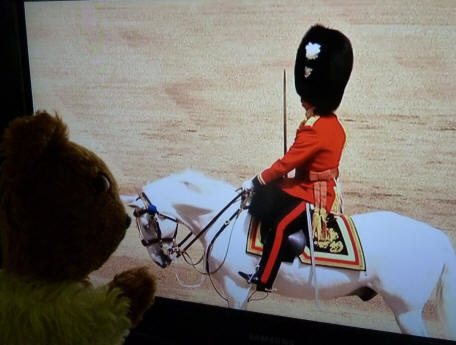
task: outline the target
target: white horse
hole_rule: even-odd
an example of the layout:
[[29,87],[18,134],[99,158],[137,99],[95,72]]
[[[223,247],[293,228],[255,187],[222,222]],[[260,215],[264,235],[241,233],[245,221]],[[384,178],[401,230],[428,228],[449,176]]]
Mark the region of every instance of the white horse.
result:
[[[390,212],[380,211],[352,216],[363,247],[366,264],[366,272],[320,266],[316,267],[319,298],[328,299],[357,294],[364,291],[374,292],[380,295],[391,309],[402,332],[422,336],[428,336],[422,316],[423,307],[436,289],[440,311],[448,332],[448,338],[456,339],[456,256],[450,241],[444,233],[424,223]],[[161,267],[167,267],[176,256],[175,234],[177,227],[172,218],[184,225],[194,234],[198,234],[237,194],[234,187],[224,182],[213,179],[194,171],[186,171],[145,184],[141,199],[138,195],[122,197],[125,203],[134,208],[138,226],[151,257]],[[236,215],[211,247],[212,240],[223,225],[240,207],[241,200],[236,200],[198,239],[207,252],[211,246],[208,257],[209,271],[215,271],[211,276],[220,283],[227,298],[228,307],[246,309],[250,289],[255,289],[237,274],[240,271],[253,273],[260,257],[246,253],[247,233],[251,217],[246,210]],[[293,263],[282,263],[274,287],[278,294],[295,298],[312,299],[316,296],[312,284],[312,265],[302,264],[297,257]],[[149,202],[156,206],[159,214],[144,211]]]

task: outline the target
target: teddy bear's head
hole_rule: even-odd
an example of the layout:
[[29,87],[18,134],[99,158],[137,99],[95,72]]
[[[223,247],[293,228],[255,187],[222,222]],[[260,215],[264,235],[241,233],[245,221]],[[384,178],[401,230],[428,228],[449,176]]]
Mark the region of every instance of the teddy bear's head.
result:
[[0,172],[0,206],[1,246],[3,257],[3,268],[8,272],[42,278],[48,280],[81,280],[104,263],[117,247],[124,236],[130,220],[119,197],[117,183],[104,162],[91,151],[69,140],[67,127],[57,115],[53,116],[42,111],[30,117],[26,117],[15,120],[4,132],[3,149],[4,160]]

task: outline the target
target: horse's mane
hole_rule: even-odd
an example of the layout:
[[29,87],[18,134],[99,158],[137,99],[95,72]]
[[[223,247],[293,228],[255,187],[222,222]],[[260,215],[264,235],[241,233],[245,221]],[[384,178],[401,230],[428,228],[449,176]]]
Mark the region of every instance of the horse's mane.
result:
[[215,193],[222,194],[229,193],[233,191],[234,187],[228,183],[224,181],[213,178],[199,171],[187,169],[183,171],[175,173],[164,178],[167,180],[167,183],[184,184],[188,189],[192,190],[197,193],[211,195]]
[[[167,204],[170,205],[178,199],[180,203],[184,203],[190,205],[195,205],[207,207],[213,207],[217,208],[222,207],[235,195],[235,187],[228,183],[208,176],[198,171],[190,169],[175,173],[148,183],[144,187],[144,191],[153,198],[160,197],[160,207],[168,207],[163,204],[167,199]],[[158,201],[151,201],[153,203]]]

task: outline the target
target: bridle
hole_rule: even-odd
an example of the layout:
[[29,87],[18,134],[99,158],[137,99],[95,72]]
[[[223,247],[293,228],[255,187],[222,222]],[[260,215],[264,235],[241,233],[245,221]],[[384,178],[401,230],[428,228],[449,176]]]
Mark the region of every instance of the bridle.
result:
[[[206,226],[195,235],[187,225],[176,218],[171,217],[164,214],[160,213],[155,205],[151,203],[147,195],[143,192],[139,194],[137,200],[142,200],[145,206],[144,208],[136,208],[133,214],[136,218],[136,222],[140,236],[141,242],[146,248],[159,243],[160,248],[165,255],[174,254],[178,257],[186,253],[186,252],[196,240],[202,236],[225,212],[229,207],[235,203],[238,199],[242,197],[241,205],[222,226],[216,235],[214,239],[230,224],[231,220],[238,216],[242,210],[246,208],[247,199],[245,191],[240,191],[222,210],[218,212]],[[146,213],[150,215],[149,227],[150,225],[157,235],[157,238],[146,240],[143,235],[141,230],[140,217]],[[176,226],[172,237],[163,237],[158,218],[163,218],[176,223]],[[180,224],[184,225],[190,232],[181,242],[177,243],[176,241],[178,230]],[[170,250],[164,247],[164,243],[172,243]],[[190,239],[194,235],[194,239]],[[188,244],[185,243],[190,240]]]
[[[133,213],[135,217],[137,226],[139,232],[142,245],[146,247],[149,247],[158,243],[162,251],[165,252],[168,250],[164,247],[164,243],[173,243],[172,248],[175,248],[179,224],[183,224],[178,219],[168,216],[164,214],[160,213],[155,205],[151,203],[149,199],[145,193],[139,193],[137,200],[142,200],[145,206],[144,208],[136,208]],[[141,230],[140,217],[147,213],[150,217],[149,222],[149,226],[151,226],[157,235],[157,238],[146,240],[143,235]],[[161,229],[158,220],[159,216],[161,218],[167,219],[177,224],[172,237],[163,237]]]

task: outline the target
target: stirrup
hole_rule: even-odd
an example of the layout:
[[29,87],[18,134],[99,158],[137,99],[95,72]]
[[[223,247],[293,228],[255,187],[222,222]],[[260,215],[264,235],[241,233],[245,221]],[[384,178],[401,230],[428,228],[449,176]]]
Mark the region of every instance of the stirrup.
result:
[[269,288],[268,288],[261,282],[260,278],[257,274],[257,272],[253,273],[254,274],[249,274],[239,271],[238,270],[238,274],[244,279],[245,279],[248,284],[255,284],[256,286],[256,290],[259,291],[264,291],[268,292],[273,290]]
[[[255,277],[255,274],[249,274],[239,271],[238,273],[242,278],[246,280],[246,282],[250,284],[253,283],[257,283],[253,281]],[[257,279],[254,280],[259,280],[258,276],[257,278],[256,276]]]

